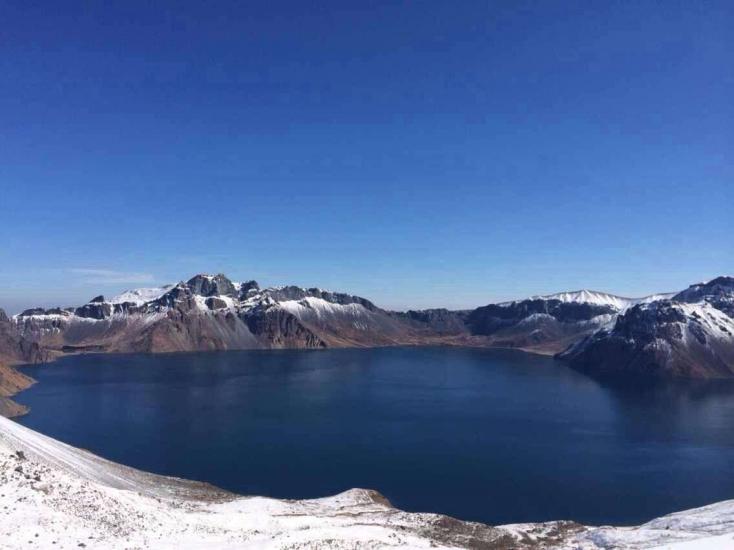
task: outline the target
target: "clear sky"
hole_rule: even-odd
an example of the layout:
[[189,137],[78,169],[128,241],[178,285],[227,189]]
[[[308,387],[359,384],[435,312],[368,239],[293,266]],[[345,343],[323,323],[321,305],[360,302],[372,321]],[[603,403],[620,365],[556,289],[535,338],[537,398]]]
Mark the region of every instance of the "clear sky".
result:
[[589,287],[629,296],[678,289],[697,281],[734,272],[734,2],[596,2],[378,1],[156,2],[33,2],[25,0],[0,2],[0,305],[12,312],[34,305],[76,305],[97,294],[185,279],[197,272],[225,272],[233,278],[324,287],[361,294],[386,307],[471,306],[533,294]]

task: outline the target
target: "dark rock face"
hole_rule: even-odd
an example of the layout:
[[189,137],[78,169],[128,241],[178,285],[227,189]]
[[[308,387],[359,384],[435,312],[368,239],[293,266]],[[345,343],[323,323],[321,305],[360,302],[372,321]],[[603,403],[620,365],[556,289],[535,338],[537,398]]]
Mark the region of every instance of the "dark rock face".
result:
[[27,413],[27,408],[14,402],[8,398],[31,385],[33,380],[11,367],[12,364],[23,363],[41,362],[46,358],[39,345],[24,338],[2,309],[0,309],[0,416],[12,417]]
[[721,276],[706,283],[693,285],[673,297],[672,300],[681,302],[694,303],[705,301],[709,303],[714,307],[724,312],[730,317],[734,318],[734,277]]
[[333,303],[342,305],[355,304],[361,305],[370,311],[376,311],[380,309],[367,299],[343,293],[336,293],[315,288],[306,289],[295,286],[286,286],[280,288],[270,289],[266,292],[276,301],[301,300],[308,297],[318,298]]
[[725,292],[715,292],[713,299],[709,300],[711,287],[707,289],[694,288],[703,285],[695,285],[672,299],[636,305],[618,317],[612,330],[600,331],[559,354],[559,358],[568,361],[571,367],[586,373],[601,376],[638,375],[654,377],[718,378],[734,376],[734,335],[714,311],[701,306],[700,311],[687,310],[680,305],[679,297],[692,303],[720,304],[725,308],[719,311],[726,313],[729,305]]
[[576,369],[596,375],[643,374],[654,376],[711,377],[734,376],[734,277],[720,277],[704,284],[693,285],[671,299],[636,305],[619,314],[617,307],[628,307],[630,300],[606,305],[601,301],[571,302],[551,297],[489,305],[468,311],[450,311],[445,309],[399,312],[384,311],[365,298],[348,294],[295,286],[261,289],[254,280],[235,285],[222,274],[214,276],[199,275],[170,288],[156,300],[110,304],[101,295],[77,309],[30,309],[10,320],[0,312],[0,349],[12,349],[13,360],[36,360],[47,352],[80,351],[178,351],[268,348],[303,348],[439,344],[518,348],[545,354],[556,354]]
[[45,359],[45,354],[38,344],[24,337],[17,327],[8,317],[4,311],[0,308],[0,364],[25,363],[31,363],[40,362]]
[[105,300],[104,296],[103,295],[99,295],[90,300],[90,303],[104,302]]
[[30,308],[32,309],[27,309],[23,311],[20,315],[23,317],[26,317],[36,315],[44,315],[48,313],[44,308]]
[[192,291],[190,287],[185,284],[180,283],[164,294],[159,298],[150,303],[150,309],[154,311],[159,311],[165,308],[174,308],[188,310],[193,309],[195,305]]
[[392,314],[399,319],[424,329],[444,335],[456,335],[465,334],[469,332],[468,328],[465,322],[469,312],[459,311],[451,311],[447,309],[439,308],[434,309],[420,310],[410,310],[406,312],[396,312]]
[[610,306],[605,306],[586,303],[571,303],[554,300],[533,299],[499,305],[494,304],[477,308],[468,315],[466,321],[473,334],[490,335],[500,330],[511,327],[532,315],[541,314],[548,315],[563,323],[571,323],[589,320],[596,316],[616,313],[615,309]]
[[263,309],[258,309],[245,315],[243,319],[247,325],[251,333],[265,342],[270,343],[270,347],[283,348],[322,348],[327,347],[325,342],[302,324],[296,316],[284,310],[275,308]]
[[243,300],[254,294],[260,290],[259,284],[253,280],[241,283],[239,290],[239,299]]
[[210,310],[223,309],[227,307],[227,302],[226,302],[220,298],[214,297],[210,297],[206,299],[205,303]]
[[111,316],[113,309],[111,304],[98,301],[94,301],[79,307],[75,311],[76,315],[83,318],[89,318],[101,320]]
[[222,274],[211,277],[203,275],[198,275],[190,279],[186,284],[194,294],[207,297],[212,296],[237,296],[238,292],[234,285],[227,277]]

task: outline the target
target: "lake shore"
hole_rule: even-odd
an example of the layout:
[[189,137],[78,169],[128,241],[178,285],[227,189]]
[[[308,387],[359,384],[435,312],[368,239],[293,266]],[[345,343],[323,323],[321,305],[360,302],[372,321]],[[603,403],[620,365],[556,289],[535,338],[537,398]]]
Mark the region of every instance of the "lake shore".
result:
[[354,489],[332,497],[300,501],[238,496],[205,484],[150,474],[123,466],[62,443],[0,417],[0,513],[4,548],[26,548],[29,543],[41,548],[198,548],[205,546],[221,550],[233,548],[362,548],[481,548],[487,550],[529,549],[590,550],[621,548],[640,550],[644,548],[689,549],[724,549],[734,544],[734,500],[665,516],[636,527],[623,528],[586,526],[567,521],[493,526],[457,520],[436,514],[405,513],[392,507],[386,499],[374,491]]

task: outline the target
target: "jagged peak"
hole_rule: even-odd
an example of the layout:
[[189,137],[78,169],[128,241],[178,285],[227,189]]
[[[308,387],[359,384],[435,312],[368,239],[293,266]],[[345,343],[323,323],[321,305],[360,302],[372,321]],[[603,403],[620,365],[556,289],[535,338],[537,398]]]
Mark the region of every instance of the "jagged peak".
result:
[[711,280],[691,285],[686,289],[673,296],[672,300],[689,302],[694,301],[700,301],[707,297],[730,295],[734,298],[734,277],[728,276],[720,276]]
[[218,296],[222,295],[233,296],[237,296],[237,290],[232,281],[222,273],[216,275],[198,274],[193,277],[186,283],[193,293],[199,295],[207,297],[212,296]]

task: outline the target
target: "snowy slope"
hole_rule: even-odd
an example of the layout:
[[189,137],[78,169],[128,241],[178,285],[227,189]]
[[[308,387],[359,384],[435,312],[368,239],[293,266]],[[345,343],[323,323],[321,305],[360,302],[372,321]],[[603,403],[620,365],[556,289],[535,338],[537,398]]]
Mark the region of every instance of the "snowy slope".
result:
[[626,298],[602,292],[583,289],[583,290],[563,292],[541,296],[534,296],[530,299],[557,300],[567,303],[587,303],[597,305],[604,305],[611,306],[619,310],[623,309],[629,306],[634,299]]
[[576,550],[665,548],[710,550],[734,546],[734,500],[662,517],[638,527],[586,527],[570,522],[551,522],[540,524],[518,524],[495,527],[455,520],[435,514],[406,513],[391,507],[383,497],[373,491],[354,489],[335,496],[311,500],[291,501],[233,495],[204,484],[149,474],[114,463],[42,435],[6,419],[0,418],[0,546],[6,550],[24,548],[155,549],[339,549],[416,548],[553,549]]
[[110,303],[115,304],[119,304],[127,302],[139,305],[155,300],[159,298],[173,287],[173,285],[165,285],[167,286],[152,288],[142,288],[129,290],[115,296],[109,300]]
[[649,303],[653,301],[670,298],[675,293],[666,293],[650,295],[640,298],[631,298],[623,297],[603,292],[583,289],[583,290],[564,292],[541,296],[534,296],[530,299],[557,300],[567,303],[586,303],[596,305],[611,306],[620,311],[624,310],[638,303]]
[[571,366],[587,373],[598,375],[640,374],[659,377],[704,378],[729,378],[734,376],[734,277],[720,277],[707,283],[694,285],[670,298],[637,304],[620,313],[613,325],[605,326],[591,337],[581,340],[559,356],[569,361]]

